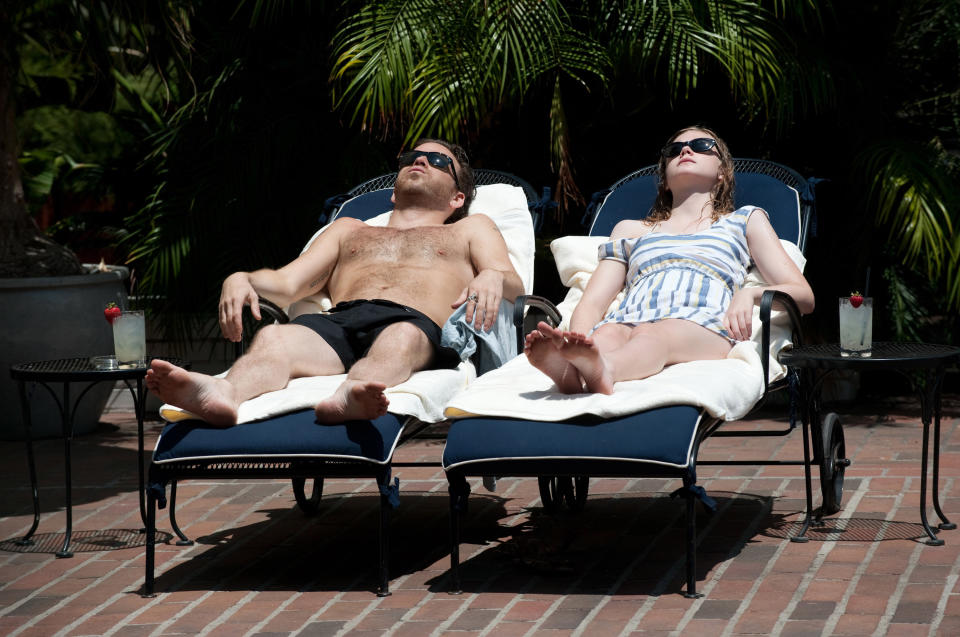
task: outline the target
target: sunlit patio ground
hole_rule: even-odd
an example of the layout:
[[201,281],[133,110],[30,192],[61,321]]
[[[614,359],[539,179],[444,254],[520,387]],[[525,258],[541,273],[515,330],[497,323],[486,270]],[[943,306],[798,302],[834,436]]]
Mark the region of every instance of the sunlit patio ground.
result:
[[[919,520],[921,440],[918,402],[905,397],[835,406],[842,413],[849,459],[842,511],[811,531],[808,544],[789,541],[803,515],[803,472],[798,466],[700,466],[700,482],[720,506],[715,516],[699,515],[698,588],[706,597],[694,600],[683,598],[683,505],[668,496],[679,484],[656,480],[594,479],[584,512],[549,515],[542,510],[536,480],[503,478],[494,494],[475,482],[462,544],[463,594],[448,593],[448,497],[440,468],[398,468],[402,501],[391,525],[391,597],[375,596],[378,494],[367,480],[329,480],[319,514],[308,519],[297,509],[289,484],[283,481],[185,481],[178,491],[177,519],[194,546],[175,545],[166,509],[158,514],[157,597],[141,598],[145,556],[137,501],[136,420],[121,402],[106,413],[97,432],[74,439],[74,558],[54,558],[64,535],[62,445],[57,439],[37,442],[42,517],[35,547],[19,547],[12,542],[30,528],[32,508],[23,442],[0,442],[0,634],[5,635],[476,635],[960,635],[960,530],[940,531],[945,546],[927,546]],[[943,511],[951,520],[960,520],[960,395],[946,396],[942,424],[940,495]],[[799,430],[788,436],[712,439],[701,449],[700,461],[738,459],[799,459],[802,439]],[[427,439],[399,449],[397,460],[439,459],[443,441]],[[755,429],[784,426],[784,409],[769,410],[733,427]],[[147,422],[147,455],[160,429],[159,422]]]

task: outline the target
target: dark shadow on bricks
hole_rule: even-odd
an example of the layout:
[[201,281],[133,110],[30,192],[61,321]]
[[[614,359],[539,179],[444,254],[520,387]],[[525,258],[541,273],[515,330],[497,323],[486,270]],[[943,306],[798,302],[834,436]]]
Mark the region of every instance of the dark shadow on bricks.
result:
[[[378,569],[378,533],[380,497],[372,494],[323,496],[317,515],[308,518],[297,507],[264,509],[267,520],[223,529],[211,534],[192,538],[197,544],[193,547],[158,546],[158,551],[192,551],[192,558],[162,572],[163,561],[157,570],[156,589],[159,593],[177,590],[312,590],[319,591],[376,590]],[[446,490],[435,492],[405,491],[401,482],[400,505],[393,513],[390,528],[390,580],[427,569],[448,556],[449,502]],[[486,511],[488,531],[499,532],[497,521],[507,515],[503,499],[495,496],[477,496],[477,505]],[[178,513],[178,523],[190,538],[190,520]],[[158,516],[158,527],[163,529],[165,518]]]
[[[138,468],[137,450],[119,445],[130,442],[131,436],[114,425],[100,422],[96,431],[86,435],[74,437],[71,446],[72,501],[74,507],[103,500],[124,493],[135,494],[138,488],[137,472]],[[33,516],[33,507],[25,441],[1,441],[0,446],[0,509],[0,517]],[[64,440],[55,438],[34,441],[33,446],[39,493],[41,514],[62,512],[64,508]],[[156,438],[149,433],[156,423],[147,422],[144,426],[148,441]],[[144,450],[144,466],[148,466],[152,453],[152,447]],[[65,524],[61,516],[55,523],[59,528]],[[41,530],[44,530],[46,518],[41,518]],[[135,445],[136,434],[134,429],[133,440]]]
[[[686,549],[685,544],[685,501],[660,494],[647,497],[589,497],[582,512],[562,511],[552,514],[533,507],[524,523],[494,531],[488,527],[494,521],[484,513],[474,513],[474,495],[461,526],[461,587],[464,592],[506,592],[582,594],[675,594],[685,590]],[[754,535],[771,521],[772,497],[710,492],[719,507],[714,515],[697,503],[698,547],[696,557],[698,582],[719,563],[739,554]],[[447,575],[429,581],[431,592],[448,591],[450,584]]]

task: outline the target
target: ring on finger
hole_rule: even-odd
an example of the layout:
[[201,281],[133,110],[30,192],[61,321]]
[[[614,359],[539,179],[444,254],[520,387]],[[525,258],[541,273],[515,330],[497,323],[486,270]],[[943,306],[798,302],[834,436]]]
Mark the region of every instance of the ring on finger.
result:
[[476,302],[478,299],[478,294],[476,293],[471,293],[467,298],[468,301],[471,301]]

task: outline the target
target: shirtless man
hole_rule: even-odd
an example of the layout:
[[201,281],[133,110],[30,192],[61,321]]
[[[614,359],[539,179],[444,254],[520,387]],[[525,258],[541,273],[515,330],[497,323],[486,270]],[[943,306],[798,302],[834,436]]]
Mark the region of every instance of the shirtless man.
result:
[[522,284],[509,259],[505,242],[491,219],[483,215],[463,216],[473,196],[473,178],[464,149],[440,140],[421,140],[411,152],[402,154],[393,196],[394,210],[386,227],[374,227],[346,216],[333,222],[301,256],[280,269],[233,273],[223,283],[218,316],[224,337],[240,341],[242,308],[248,303],[256,320],[261,320],[258,304],[260,295],[283,307],[325,288],[335,306],[330,314],[306,314],[285,325],[268,325],[258,332],[248,353],[237,361],[223,379],[181,369],[162,360],[154,360],[146,377],[147,387],[167,403],[183,408],[211,424],[226,427],[236,424],[238,406],[247,399],[285,387],[291,378],[348,373],[333,395],[315,405],[317,421],[327,423],[376,418],[386,413],[388,402],[383,390],[407,380],[413,372],[427,368],[455,367],[461,362],[456,352],[440,345],[440,328],[456,308],[466,303],[466,319],[486,331],[493,326],[502,298],[514,299],[523,292]]

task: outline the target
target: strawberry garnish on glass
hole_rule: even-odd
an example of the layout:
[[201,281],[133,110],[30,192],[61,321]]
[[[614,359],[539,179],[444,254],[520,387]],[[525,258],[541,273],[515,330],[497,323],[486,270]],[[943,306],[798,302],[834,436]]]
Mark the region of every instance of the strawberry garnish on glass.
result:
[[115,319],[121,315],[122,311],[116,304],[111,302],[107,304],[106,308],[104,310],[104,316],[107,321],[112,324]]
[[854,308],[858,308],[863,302],[864,298],[862,294],[858,291],[851,293],[849,299],[851,304]]

